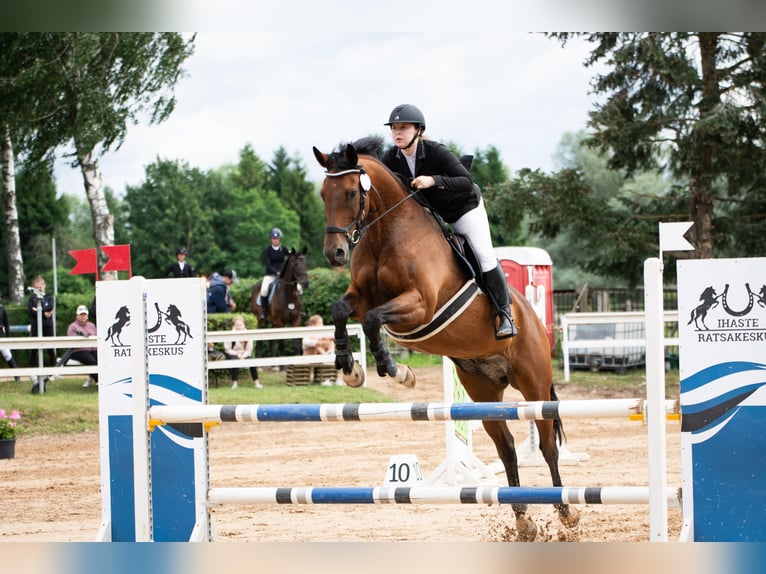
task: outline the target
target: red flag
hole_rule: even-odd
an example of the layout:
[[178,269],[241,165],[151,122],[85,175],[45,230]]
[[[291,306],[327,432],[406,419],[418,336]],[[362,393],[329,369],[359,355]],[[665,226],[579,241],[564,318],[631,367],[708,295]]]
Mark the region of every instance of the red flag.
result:
[[84,274],[97,273],[97,265],[96,248],[91,249],[71,250],[68,252],[75,260],[75,264],[69,274]]
[[130,244],[125,245],[103,246],[100,249],[110,258],[101,269],[102,272],[127,270],[131,276],[131,267]]

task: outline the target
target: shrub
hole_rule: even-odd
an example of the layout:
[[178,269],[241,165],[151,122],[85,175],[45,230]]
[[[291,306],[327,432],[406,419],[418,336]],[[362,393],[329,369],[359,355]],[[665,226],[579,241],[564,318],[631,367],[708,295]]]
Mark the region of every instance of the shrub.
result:
[[303,291],[303,306],[306,317],[316,314],[322,315],[325,324],[332,324],[331,309],[332,304],[344,294],[350,282],[350,274],[347,268],[332,269],[316,268],[309,271],[309,288]]

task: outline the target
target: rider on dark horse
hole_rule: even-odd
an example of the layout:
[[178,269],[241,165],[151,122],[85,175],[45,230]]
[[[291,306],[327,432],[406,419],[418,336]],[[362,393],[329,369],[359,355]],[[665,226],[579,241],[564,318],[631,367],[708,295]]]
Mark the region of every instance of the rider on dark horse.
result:
[[497,339],[512,337],[518,334],[510,310],[511,301],[504,273],[494,254],[487,215],[479,188],[474,183],[468,170],[447,147],[437,142],[422,138],[426,126],[423,113],[414,105],[404,104],[394,108],[386,125],[390,127],[394,145],[381,158],[382,162],[404,181],[408,188],[420,190],[432,209],[459,234],[465,236],[478,262],[485,290],[500,321],[495,326],[495,335]]
[[270,232],[270,245],[263,250],[261,259],[265,266],[265,274],[262,280],[260,293],[257,302],[261,309],[259,321],[261,324],[266,320],[267,312],[267,298],[270,288],[273,283],[281,274],[285,264],[289,252],[288,248],[281,244],[282,233],[279,228],[274,227]]

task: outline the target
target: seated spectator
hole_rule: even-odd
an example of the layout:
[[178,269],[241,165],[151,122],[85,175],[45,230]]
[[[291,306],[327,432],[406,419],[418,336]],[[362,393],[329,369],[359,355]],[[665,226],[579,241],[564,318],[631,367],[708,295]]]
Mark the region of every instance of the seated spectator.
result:
[[[95,324],[89,321],[89,313],[88,308],[84,305],[79,305],[76,311],[76,319],[68,326],[67,335],[71,337],[80,336],[96,336],[97,332]],[[62,366],[66,364],[68,360],[73,359],[85,365],[97,365],[97,347],[76,347],[67,351],[56,366]],[[92,384],[98,384],[98,375],[94,373],[88,377],[82,387],[88,387]]]
[[[308,336],[303,338],[302,343],[303,355],[312,355],[325,354],[334,352],[334,342],[333,337],[322,337]],[[316,327],[323,326],[323,318],[319,315],[313,315],[308,319],[307,326],[310,327]]]
[[[231,341],[226,343],[225,350],[228,359],[246,359],[251,357],[253,352],[253,340],[242,340],[240,341]],[[234,331],[246,329],[244,318],[240,314],[234,318],[232,329]],[[263,388],[259,381],[258,369],[255,366],[249,367],[255,388],[259,389]],[[232,384],[231,388],[238,388],[238,380],[239,368],[233,368],[230,370]]]
[[[320,355],[334,352],[334,341],[333,337],[323,336],[324,337],[310,336],[305,336],[302,341],[303,355]],[[328,377],[335,376],[337,380],[337,373],[334,369],[334,365],[320,366],[313,369],[314,378],[315,382],[323,378],[321,382],[321,386],[331,386],[334,382]],[[318,327],[323,326],[323,320],[320,315],[316,314],[310,317],[307,322],[307,327]]]

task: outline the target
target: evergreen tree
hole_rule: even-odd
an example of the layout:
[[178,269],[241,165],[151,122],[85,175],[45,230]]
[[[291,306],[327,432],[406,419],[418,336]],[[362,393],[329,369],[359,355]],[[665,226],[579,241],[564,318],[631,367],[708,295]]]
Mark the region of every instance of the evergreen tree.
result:
[[299,220],[299,235],[285,235],[283,240],[290,247],[300,249],[304,246],[308,247],[307,256],[311,266],[328,265],[319,247],[323,244],[324,236],[325,217],[323,204],[313,184],[307,180],[306,170],[299,159],[289,157],[284,147],[280,146],[274,153],[268,169],[269,176],[267,184],[269,189],[273,191],[286,207],[297,215]]
[[[605,65],[608,71],[593,77],[594,93],[602,98],[592,111],[589,124],[593,131],[588,144],[608,154],[608,166],[630,176],[642,169],[665,169],[680,185],[658,200],[630,207],[643,209],[643,215],[666,221],[691,219],[694,223],[691,240],[695,246],[694,257],[711,258],[717,245],[719,255],[761,255],[764,248],[762,223],[766,216],[766,54],[766,33],[685,32],[681,33],[597,33],[581,35],[594,46],[585,65]],[[572,34],[550,34],[566,44]],[[629,235],[620,235],[621,240],[628,241]]]

